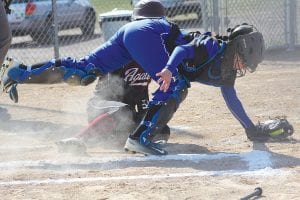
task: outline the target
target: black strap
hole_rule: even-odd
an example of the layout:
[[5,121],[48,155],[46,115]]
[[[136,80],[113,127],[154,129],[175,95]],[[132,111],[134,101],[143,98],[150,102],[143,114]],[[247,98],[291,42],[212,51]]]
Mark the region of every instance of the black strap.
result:
[[193,63],[189,63],[196,67],[201,65],[207,61],[209,57],[207,50],[204,44],[200,43],[208,37],[210,36],[202,34],[194,38],[190,43],[194,46],[195,52],[194,60],[193,58],[191,61]]
[[180,30],[177,24],[170,22],[169,22],[171,25],[171,29],[166,41],[166,47],[169,53],[171,54],[175,48],[176,46],[176,40],[180,33]]

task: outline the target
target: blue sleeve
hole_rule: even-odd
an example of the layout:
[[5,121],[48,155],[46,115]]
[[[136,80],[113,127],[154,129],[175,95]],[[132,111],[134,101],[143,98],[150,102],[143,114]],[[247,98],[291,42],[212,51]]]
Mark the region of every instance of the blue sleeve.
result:
[[194,57],[195,51],[193,46],[188,44],[185,45],[177,46],[172,53],[167,63],[166,68],[172,72],[173,73],[176,69],[179,64],[184,60],[186,59],[190,59]]
[[254,125],[253,123],[247,115],[241,103],[236,94],[234,87],[222,86],[221,89],[222,94],[227,106],[236,119],[237,119],[244,128],[246,128],[250,127]]
[[122,42],[125,26],[124,26],[109,40],[91,52],[86,56],[80,59],[78,59],[67,57],[62,59],[62,65],[68,68],[74,68],[84,70],[88,64],[93,64],[103,75],[121,68],[123,66],[128,63],[132,60],[131,56],[128,52],[124,46]]

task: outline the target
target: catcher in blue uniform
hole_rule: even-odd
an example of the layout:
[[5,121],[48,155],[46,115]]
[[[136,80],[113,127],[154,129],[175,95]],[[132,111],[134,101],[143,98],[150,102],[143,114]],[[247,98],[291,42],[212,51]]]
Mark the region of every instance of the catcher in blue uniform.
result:
[[[238,72],[243,75],[246,69],[253,71],[263,59],[264,43],[262,35],[251,26],[244,27],[245,25],[237,27],[231,31],[229,38],[215,37],[210,33],[201,34],[193,33],[189,34],[182,31],[174,24],[166,20],[164,7],[159,0],[141,0],[135,7],[133,13],[134,21],[125,25],[108,41],[82,59],[65,58],[51,61],[42,67],[36,68],[29,67],[22,69],[18,66],[9,68],[2,78],[3,91],[12,88],[10,93],[14,96],[15,84],[23,82],[33,76],[38,76],[44,71],[53,66],[62,72],[66,82],[77,84],[86,85],[94,81],[97,76],[101,76],[118,69],[122,66],[134,60],[148,73],[153,80],[160,84],[159,88],[153,93],[153,98],[149,101],[147,111],[142,121],[134,132],[129,135],[125,145],[125,150],[147,154],[166,155],[167,151],[160,146],[152,142],[151,138],[158,132],[163,129],[186,96],[190,81],[196,81],[220,87],[228,107],[246,130],[248,138],[252,140],[271,137],[266,128],[259,128],[263,125],[254,125],[246,114],[234,90],[234,81]],[[279,123],[281,130],[284,123]]]

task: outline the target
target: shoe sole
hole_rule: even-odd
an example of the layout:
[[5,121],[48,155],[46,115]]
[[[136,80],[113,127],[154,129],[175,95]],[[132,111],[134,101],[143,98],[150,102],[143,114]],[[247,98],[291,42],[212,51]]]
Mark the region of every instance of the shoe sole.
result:
[[125,152],[132,153],[133,154],[140,153],[146,155],[144,156],[148,155],[144,153],[139,151],[133,150],[132,151],[131,147],[134,148],[136,147],[132,147],[137,145],[133,144],[129,144],[129,141],[127,140],[125,145],[124,148]]

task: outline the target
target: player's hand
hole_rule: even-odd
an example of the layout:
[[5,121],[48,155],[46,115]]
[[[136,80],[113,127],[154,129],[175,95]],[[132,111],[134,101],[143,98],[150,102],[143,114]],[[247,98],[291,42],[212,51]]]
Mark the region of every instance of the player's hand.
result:
[[157,82],[159,85],[161,82],[160,89],[161,91],[166,92],[168,89],[170,85],[172,77],[172,72],[166,68],[164,68],[161,72],[157,73],[156,76],[160,77]]

